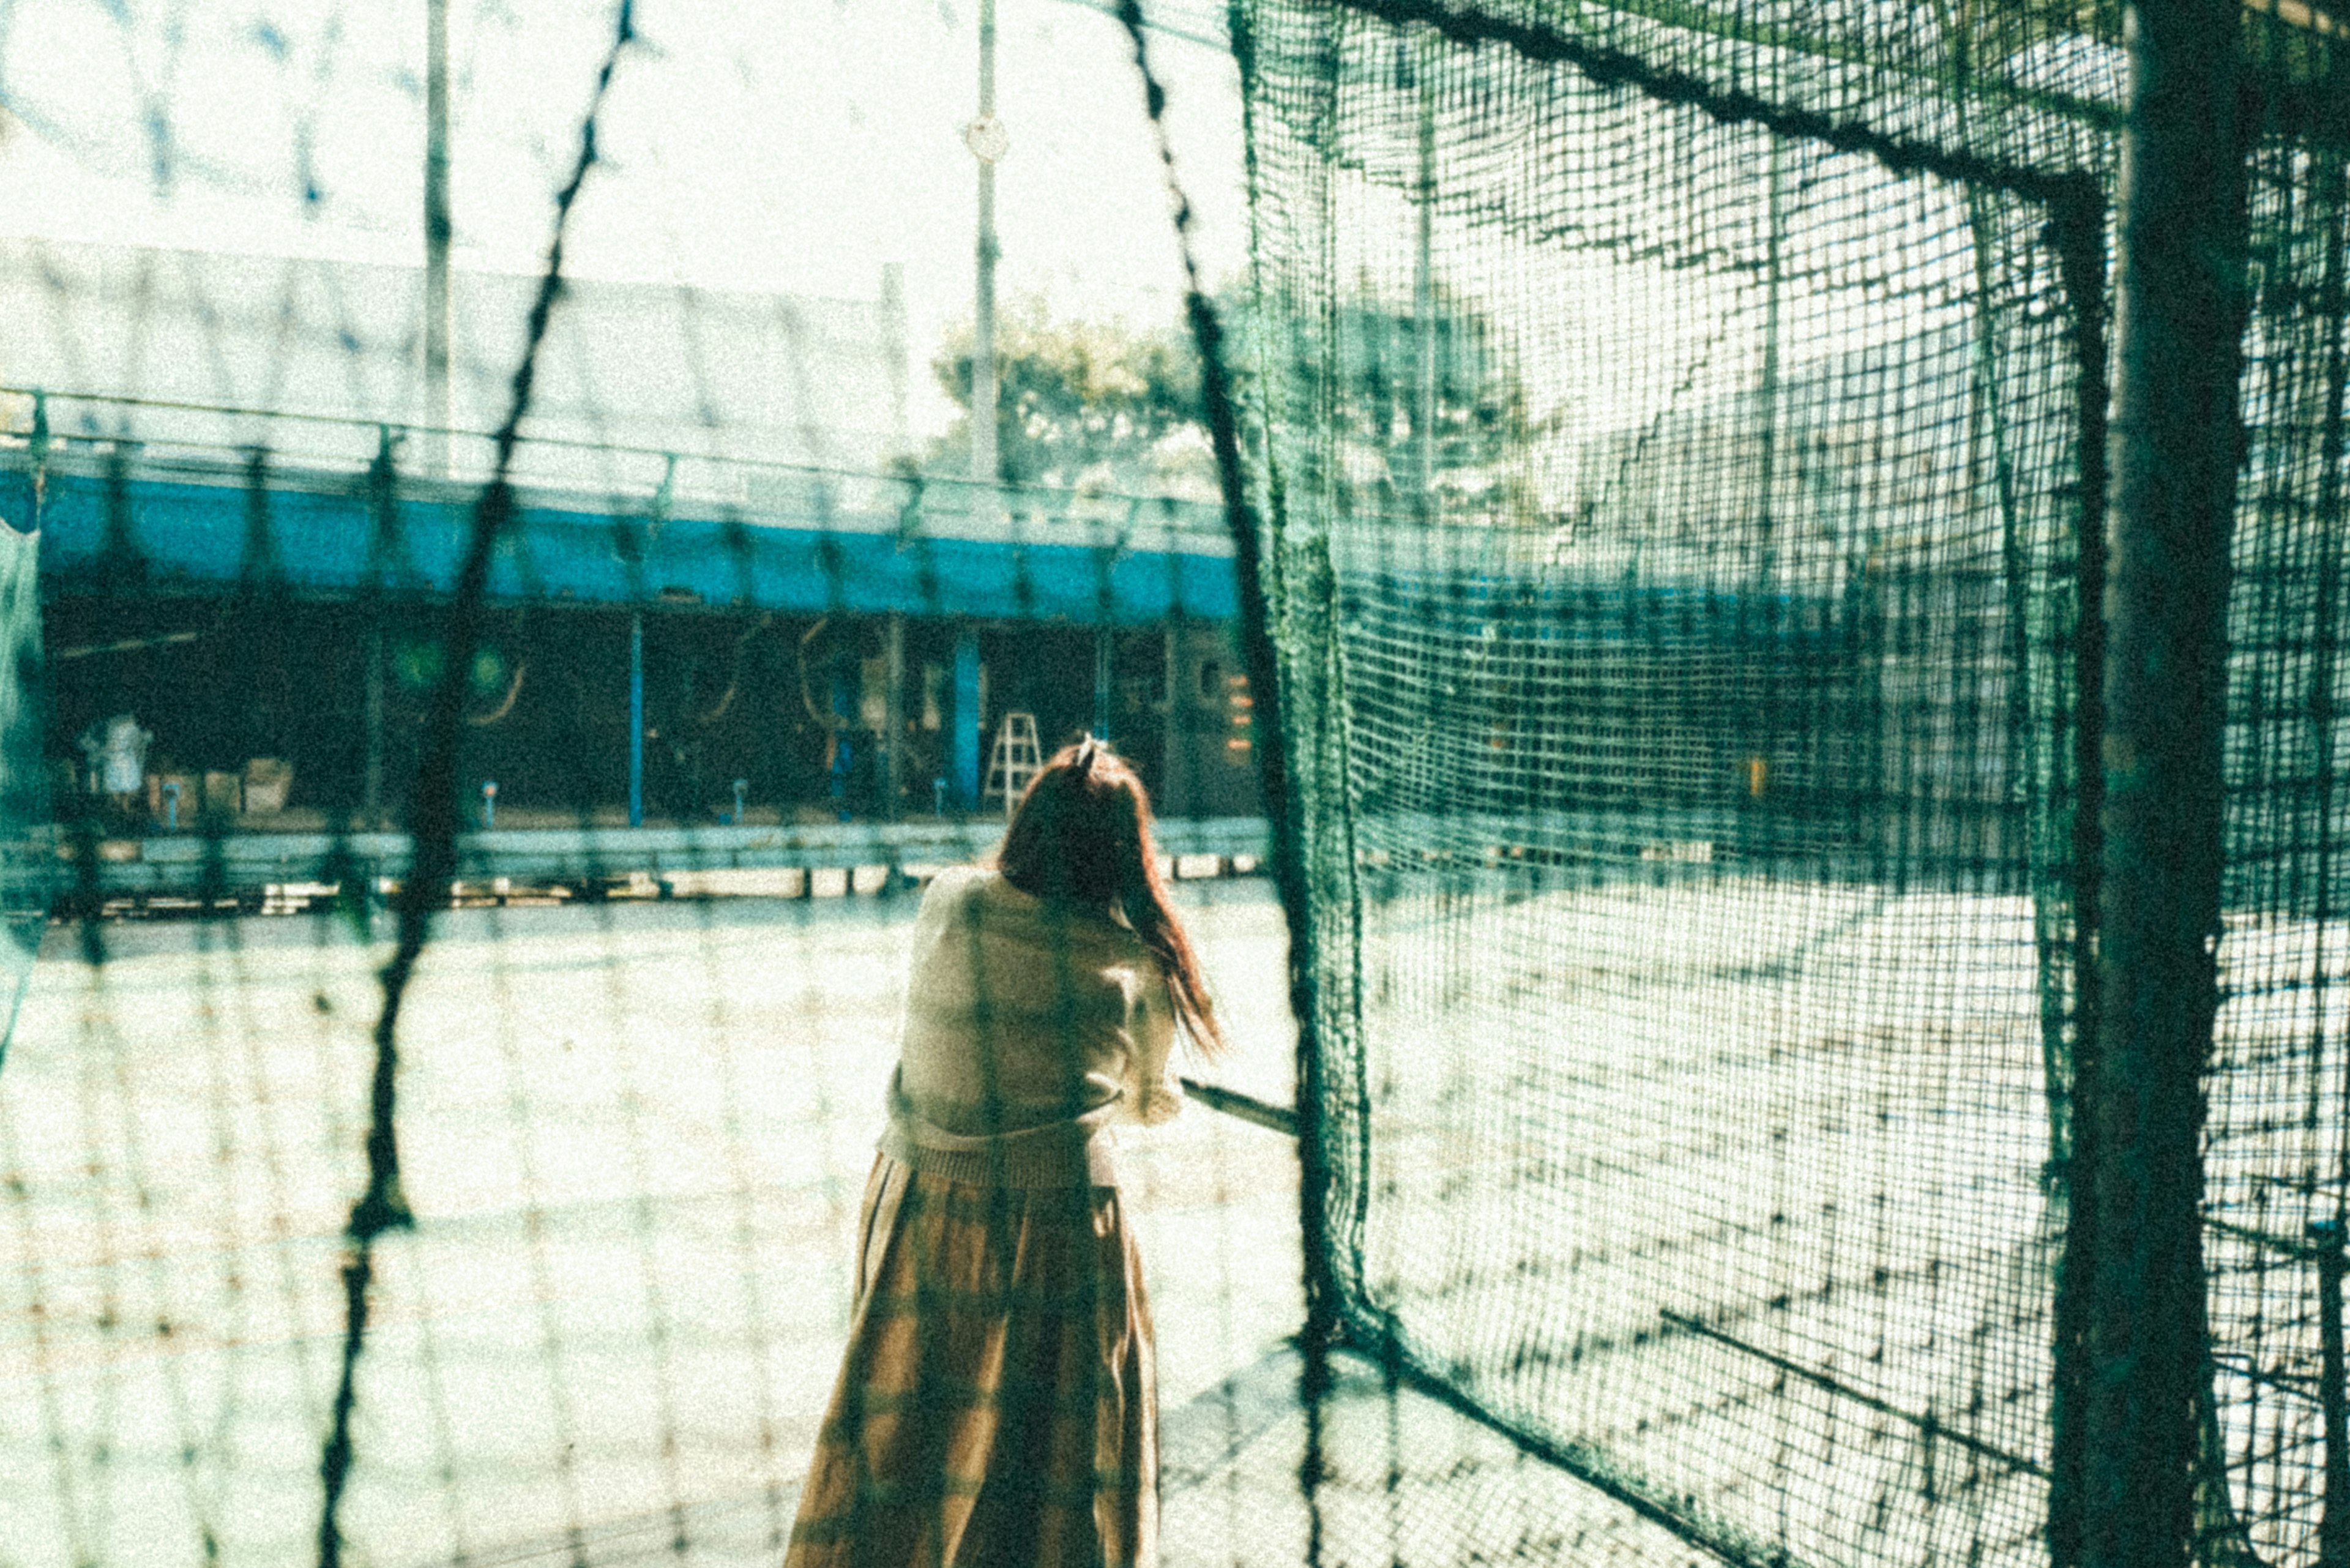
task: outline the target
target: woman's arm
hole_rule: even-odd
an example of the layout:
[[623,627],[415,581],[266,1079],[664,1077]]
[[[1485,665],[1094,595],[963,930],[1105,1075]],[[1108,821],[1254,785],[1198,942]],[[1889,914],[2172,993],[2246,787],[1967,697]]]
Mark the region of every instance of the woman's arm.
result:
[[1185,1096],[1170,1068],[1175,1023],[1171,996],[1155,961],[1146,962],[1130,1025],[1133,1051],[1128,1062],[1126,1088],[1128,1114],[1145,1126],[1158,1126],[1170,1119],[1181,1111]]

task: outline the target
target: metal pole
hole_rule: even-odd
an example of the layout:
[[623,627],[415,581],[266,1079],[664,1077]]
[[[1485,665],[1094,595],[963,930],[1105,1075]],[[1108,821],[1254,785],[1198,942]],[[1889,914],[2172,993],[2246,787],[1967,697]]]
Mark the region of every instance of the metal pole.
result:
[[370,607],[372,621],[365,640],[364,709],[364,764],[362,815],[369,830],[382,827],[382,789],[384,771],[385,647],[382,609],[378,606]]
[[643,744],[644,741],[643,621],[641,611],[630,617],[629,783],[629,826],[641,826],[643,819]]
[[884,796],[881,812],[884,820],[896,821],[900,815],[903,791],[903,754],[906,728],[904,692],[906,667],[904,650],[905,618],[901,612],[893,612],[888,618],[885,629],[886,685],[881,762]]
[[978,805],[982,783],[980,773],[981,729],[985,717],[980,711],[981,660],[976,629],[966,628],[959,631],[954,647],[953,669],[952,730],[950,739],[951,780],[954,801],[965,808]]
[[1163,630],[1165,700],[1162,726],[1162,764],[1156,807],[1165,816],[1189,814],[1189,759],[1182,742],[1186,730],[1181,711],[1189,696],[1184,688],[1183,633],[1180,623],[1170,621]]
[[[2350,358],[2345,358],[2345,242],[2350,236],[2350,182],[2342,151],[2322,147],[2311,154],[2318,161],[2313,216],[2327,239],[2318,309],[2324,327],[2326,380],[2317,517],[2323,532],[2314,576],[2318,587],[2308,710],[2316,756],[2336,756],[2334,683],[2341,646],[2338,607],[2343,544],[2342,478],[2345,389],[2350,389]],[[2350,1568],[2350,1408],[2344,1342],[2345,1216],[2338,1203],[2334,1216],[2310,1226],[2312,1239],[2320,1248],[2320,1402],[2324,1440],[2324,1499],[2319,1531],[2319,1568]],[[2323,933],[2330,929],[2334,909],[2334,841],[2331,834],[2320,834],[2313,882],[2317,890],[2312,929]],[[2334,822],[2335,783],[2331,768],[2318,770],[2314,817],[2322,824]],[[2338,1178],[2350,1186],[2350,1147],[2339,1152]],[[2317,975],[2326,975],[2330,961],[2322,944],[2315,954]],[[2314,1068],[2326,1059],[2323,1037],[2313,1043]]]
[[993,485],[999,476],[996,447],[997,383],[994,348],[995,269],[999,254],[995,226],[995,161],[1000,155],[1001,132],[994,120],[995,0],[981,0],[979,28],[979,110],[967,139],[979,164],[972,381],[971,403],[972,478],[976,484]]
[[1115,632],[1108,627],[1097,628],[1095,636],[1094,696],[1092,733],[1104,742],[1110,740]]
[[45,389],[36,388],[33,391],[32,424],[28,447],[33,491],[33,527],[37,531],[44,522],[47,462],[51,447],[51,433],[47,407]]
[[1436,190],[1435,180],[1436,117],[1433,88],[1434,35],[1423,43],[1415,73],[1419,107],[1414,296],[1415,354],[1412,421],[1414,499],[1422,524],[1433,524],[1436,514],[1434,483],[1438,332],[1432,259],[1432,218]]
[[2321,1568],[2350,1568],[2350,1414],[2346,1414],[2343,1290],[2345,1273],[2345,1225],[2339,1218],[2313,1223],[2309,1231],[2315,1251],[2319,1290],[2320,1403],[2324,1441],[2324,1501],[2320,1522],[2318,1562]]
[[892,460],[910,455],[912,450],[909,431],[907,326],[903,263],[891,262],[882,266],[880,301],[884,350],[888,358],[887,373],[890,389]]
[[426,0],[426,140],[423,191],[425,249],[423,325],[426,437],[424,456],[428,472],[446,475],[451,464],[447,430],[452,419],[451,360],[452,315],[449,268],[452,225],[449,199],[449,158],[448,0]]
[[2210,1394],[2200,1220],[2202,1089],[2215,1012],[2222,848],[2221,753],[2230,539],[2241,438],[2239,379],[2245,306],[2246,161],[2240,90],[2240,0],[2142,0],[2127,13],[2133,88],[2122,149],[2116,282],[2116,350],[2104,699],[2102,898],[2096,963],[2101,1007],[2096,1069],[2077,1114],[2095,1130],[2085,1354],[2080,1568],[2185,1568],[2193,1552],[2199,1476],[2200,1401]]
[[385,579],[400,531],[395,439],[389,428],[379,428],[379,451],[369,471],[370,533],[369,565],[363,601],[368,620],[364,684],[362,809],[370,829],[384,827],[386,629]]
[[1757,588],[1767,595],[1773,539],[1779,385],[1784,212],[1783,143],[1775,137],[1769,143],[1766,202],[1763,358],[1761,371],[1758,472],[1758,532],[1762,544]]

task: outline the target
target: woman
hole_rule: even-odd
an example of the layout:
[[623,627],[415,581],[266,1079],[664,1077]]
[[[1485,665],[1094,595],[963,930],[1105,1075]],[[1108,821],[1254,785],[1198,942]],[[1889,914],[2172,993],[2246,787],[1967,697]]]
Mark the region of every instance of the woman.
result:
[[1196,958],[1170,905],[1152,845],[1147,794],[1130,768],[1090,737],[1057,753],[1025,792],[991,869],[955,868],[931,883],[916,920],[899,1067],[889,1090],[889,1122],[863,1202],[851,1336],[794,1529],[786,1568],[1044,1568],[1147,1565],[1157,1560],[1156,1394],[1151,1325],[1113,1159],[1114,1122],[1163,1123],[1182,1105],[1168,1060],[1177,1024],[1206,1053],[1223,1047]]

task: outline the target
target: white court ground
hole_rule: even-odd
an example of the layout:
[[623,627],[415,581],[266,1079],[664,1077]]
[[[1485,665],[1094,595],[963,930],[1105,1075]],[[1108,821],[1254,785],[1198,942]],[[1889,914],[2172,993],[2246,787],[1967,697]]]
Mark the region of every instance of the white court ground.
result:
[[[401,1018],[399,1129],[404,1184],[418,1224],[381,1243],[357,1407],[345,1561],[381,1568],[465,1563],[774,1563],[843,1342],[850,1235],[890,1064],[910,898],[481,909],[442,917]],[[68,928],[51,931],[0,1075],[0,1568],[286,1568],[316,1561],[319,1459],[343,1344],[342,1226],[363,1181],[367,1089],[389,925],[326,916],[104,926],[98,964]],[[1196,1106],[1165,1128],[1127,1133],[1121,1157],[1147,1258],[1167,1428],[1169,1563],[1303,1562],[1310,1519],[1296,1477],[1304,1435],[1285,1342],[1302,1318],[1295,1148],[1286,1137]],[[1689,1549],[1444,1410],[1407,1399],[1412,1462],[1397,1470],[1393,1409],[1355,1368],[1329,1408],[1322,1560],[1382,1562],[1402,1524],[1458,1542],[1462,1508],[1536,1560],[1690,1561]],[[1238,1050],[1209,1076],[1277,1105],[1289,1101],[1293,1069],[1280,910],[1261,879],[1179,885]]]

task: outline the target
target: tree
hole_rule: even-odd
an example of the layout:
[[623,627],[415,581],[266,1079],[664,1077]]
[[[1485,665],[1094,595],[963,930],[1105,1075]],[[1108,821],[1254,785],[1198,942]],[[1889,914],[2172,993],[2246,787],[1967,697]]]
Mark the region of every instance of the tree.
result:
[[[1333,379],[1328,410],[1342,483],[1355,504],[1400,517],[1426,509],[1430,517],[1507,524],[1530,511],[1526,472],[1534,434],[1523,384],[1494,324],[1476,305],[1440,285],[1431,291],[1435,311],[1425,331],[1409,302],[1390,302],[1364,279],[1326,322],[1292,333],[1286,339]],[[1427,495],[1422,498],[1419,471],[1423,440],[1428,471]],[[1418,430],[1425,400],[1427,431]]]
[[[1425,335],[1409,305],[1383,299],[1365,279],[1328,316],[1278,306],[1262,314],[1234,293],[1216,301],[1229,349],[1228,367],[1243,402],[1256,400],[1255,373],[1267,358],[1294,357],[1274,372],[1299,389],[1328,377],[1332,397],[1320,406],[1348,503],[1399,518],[1420,512],[1458,522],[1512,523],[1532,513],[1527,474],[1534,437],[1524,388],[1501,335],[1477,305],[1440,286],[1433,292],[1434,314]],[[1201,410],[1199,363],[1187,331],[1137,331],[1118,324],[1052,321],[1034,300],[1004,320],[998,332],[998,477],[1010,483],[1178,495],[1212,501],[1221,494]],[[959,328],[932,363],[941,384],[967,412],[931,452],[931,472],[956,476],[968,473],[972,333]],[[1427,497],[1419,483],[1421,437],[1413,426],[1427,400]],[[1428,356],[1427,397],[1421,389],[1422,355]]]
[[[1170,330],[1138,332],[1120,324],[1051,320],[1040,299],[1003,314],[995,347],[998,379],[997,476],[1010,483],[1212,496],[1215,493],[1212,462],[1200,417],[1200,369],[1188,338]],[[959,475],[969,471],[972,342],[967,325],[951,335],[931,366],[941,385],[966,412],[930,454],[932,472]]]

